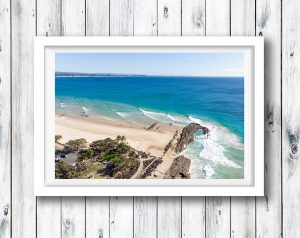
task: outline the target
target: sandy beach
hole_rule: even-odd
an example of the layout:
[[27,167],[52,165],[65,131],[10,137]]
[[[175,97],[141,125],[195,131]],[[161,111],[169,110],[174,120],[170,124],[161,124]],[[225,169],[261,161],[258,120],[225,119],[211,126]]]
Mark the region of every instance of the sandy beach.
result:
[[[93,141],[101,139],[110,138],[114,139],[118,135],[125,136],[129,145],[137,150],[146,152],[158,157],[162,157],[164,152],[165,147],[172,139],[177,130],[180,132],[183,127],[160,122],[150,129],[136,124],[126,122],[126,121],[122,122],[114,121],[99,117],[95,118],[90,117],[70,116],[71,115],[66,116],[56,115],[55,120],[55,133],[63,136],[61,142],[64,143],[72,139],[85,138],[90,143]],[[169,151],[168,155],[172,156]]]

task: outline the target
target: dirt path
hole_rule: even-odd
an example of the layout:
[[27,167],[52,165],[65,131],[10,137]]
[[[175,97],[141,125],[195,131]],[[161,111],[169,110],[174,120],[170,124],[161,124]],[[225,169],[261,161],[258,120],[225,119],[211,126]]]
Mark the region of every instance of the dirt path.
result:
[[[147,167],[148,169],[148,165],[144,170],[143,167],[143,162],[149,160],[154,159],[152,158],[143,158],[145,159],[140,159],[140,162],[139,167],[136,172],[131,178],[132,179],[136,179]],[[151,163],[149,165],[153,163],[151,161]]]

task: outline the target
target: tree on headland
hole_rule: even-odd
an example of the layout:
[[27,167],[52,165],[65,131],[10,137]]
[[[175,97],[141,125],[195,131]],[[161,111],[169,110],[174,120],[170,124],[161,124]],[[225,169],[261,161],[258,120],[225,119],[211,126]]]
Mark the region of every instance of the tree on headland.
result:
[[62,136],[60,135],[55,135],[55,143],[59,143],[59,139],[60,141],[62,138]]
[[72,165],[70,165],[62,161],[60,161],[55,164],[55,178],[64,179],[70,179],[75,177],[76,175],[76,174]]
[[125,138],[127,137],[119,135],[116,137],[116,141],[119,142],[123,142],[127,139]]
[[86,146],[87,142],[84,138],[79,138],[81,139],[69,140],[66,144],[66,146],[69,150],[74,151],[84,148]]

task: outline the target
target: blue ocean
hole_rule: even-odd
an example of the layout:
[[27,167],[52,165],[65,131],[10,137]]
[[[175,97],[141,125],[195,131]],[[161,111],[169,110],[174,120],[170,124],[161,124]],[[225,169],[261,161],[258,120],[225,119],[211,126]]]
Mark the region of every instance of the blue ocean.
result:
[[163,76],[119,76],[63,77],[57,77],[55,81],[56,113],[69,113],[80,114],[84,110],[88,110],[90,116],[101,116],[113,120],[124,120],[143,125],[149,125],[156,121],[159,121],[181,125],[187,125],[193,121],[209,128],[211,132],[209,138],[204,137],[200,132],[195,135],[195,140],[182,153],[192,160],[191,173],[191,178],[221,178],[244,178],[244,77],[197,77]]

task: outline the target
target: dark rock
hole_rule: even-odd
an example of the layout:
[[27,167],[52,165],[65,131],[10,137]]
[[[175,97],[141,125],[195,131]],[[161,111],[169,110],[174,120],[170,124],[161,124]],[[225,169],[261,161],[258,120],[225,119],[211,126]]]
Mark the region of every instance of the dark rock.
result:
[[203,134],[207,134],[209,133],[209,129],[208,128],[196,123],[190,123],[188,126],[184,127],[180,135],[180,137],[175,148],[175,152],[178,153],[182,152],[186,147],[189,144],[194,141],[194,137],[195,133],[199,130],[202,130]]
[[184,179],[189,179],[190,177],[189,171],[191,163],[190,159],[187,158],[183,156],[179,156],[173,160],[173,162],[170,168],[166,173],[165,178],[168,179],[173,179],[177,178]]

